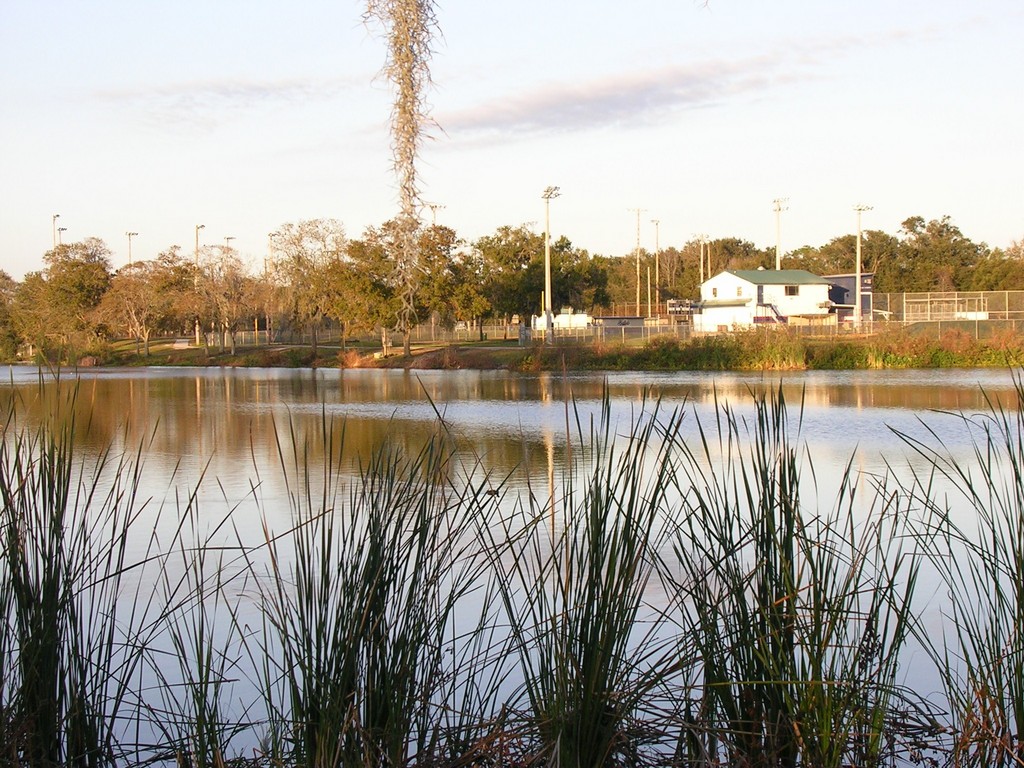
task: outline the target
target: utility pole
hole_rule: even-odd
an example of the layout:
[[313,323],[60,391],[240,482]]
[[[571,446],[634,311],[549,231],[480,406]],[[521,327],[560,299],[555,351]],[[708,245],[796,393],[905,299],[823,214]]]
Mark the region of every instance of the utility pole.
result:
[[781,212],[788,209],[788,198],[778,198],[773,201],[773,208],[776,218],[776,233],[775,268],[777,271],[781,269]]
[[126,233],[128,244],[128,263],[130,266],[133,262],[132,257],[132,238],[140,233],[131,231],[127,231]]
[[853,316],[854,327],[859,330],[861,325],[862,317],[862,297],[861,292],[862,270],[862,233],[861,218],[863,212],[872,210],[871,206],[863,204],[858,204],[853,207],[857,215],[856,263],[855,286],[855,306]]
[[642,313],[641,304],[641,281],[640,258],[640,221],[641,213],[648,209],[636,208],[630,210],[635,212],[637,216],[636,237],[636,316],[640,317]]
[[647,275],[647,304],[648,310],[647,314],[648,318],[652,317],[652,303],[651,280],[651,269],[649,264],[646,269]]
[[205,224],[197,224],[195,227],[195,247],[194,251],[195,269],[194,283],[198,284],[199,260],[199,233],[201,229],[205,228]]
[[446,208],[446,206],[441,204],[425,202],[424,205],[431,210],[432,218],[432,227],[436,225],[436,216],[437,210]]
[[263,275],[268,297],[265,306],[265,331],[267,344],[269,344],[272,336],[271,299],[270,301],[271,291],[269,276],[269,267],[273,259],[273,248],[274,238],[279,235],[278,231],[268,233],[267,249],[267,253],[264,259],[264,266]]
[[660,287],[660,272],[659,268],[660,262],[660,254],[659,231],[660,220],[656,219],[651,220],[655,227],[655,300],[657,309],[657,313],[660,317],[661,298]]
[[[195,291],[198,292],[199,265],[199,233],[201,229],[205,228],[205,224],[197,224],[195,227],[195,244],[194,257],[195,261],[194,284]],[[200,345],[200,325],[198,313],[196,314],[194,327],[195,343],[197,347]]]
[[57,229],[56,220],[60,218],[60,214],[53,214],[52,218],[53,240],[53,248],[56,248],[58,241]]
[[560,189],[556,186],[548,186],[542,194],[542,198],[545,202],[545,281],[544,306],[545,343],[553,343],[552,281],[551,276],[550,241],[550,220],[549,213],[551,200],[560,196]]
[[[705,280],[705,273],[704,268],[705,260],[704,253],[705,245],[708,241],[708,235],[704,234],[699,234],[695,235],[699,245],[699,283],[698,290]],[[708,268],[708,276],[710,279],[710,261],[709,259]]]

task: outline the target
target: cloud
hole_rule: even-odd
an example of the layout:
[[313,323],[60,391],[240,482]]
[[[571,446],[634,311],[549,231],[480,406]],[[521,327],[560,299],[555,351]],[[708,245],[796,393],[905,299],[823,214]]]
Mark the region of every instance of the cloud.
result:
[[703,106],[727,96],[763,88],[771,77],[765,67],[751,68],[734,64],[721,64],[716,66],[671,68],[636,73],[586,82],[552,84],[532,92],[481,105],[465,111],[441,116],[440,121],[447,132],[521,132],[538,133],[651,122],[661,119],[667,111]]
[[103,91],[95,94],[101,101],[141,114],[145,120],[159,126],[171,125],[177,128],[188,126],[203,130],[212,129],[241,113],[330,99],[351,86],[352,82],[342,78],[316,80],[303,78],[273,81],[225,79]]
[[720,60],[641,71],[586,81],[551,83],[533,90],[439,116],[439,123],[449,135],[462,134],[483,138],[491,135],[560,133],[589,128],[650,125],[664,122],[679,111],[710,107],[740,97],[763,94],[767,89],[816,79],[822,62],[866,48],[905,40],[910,32],[897,31],[869,39],[850,37],[781,46],[773,51],[736,60]]

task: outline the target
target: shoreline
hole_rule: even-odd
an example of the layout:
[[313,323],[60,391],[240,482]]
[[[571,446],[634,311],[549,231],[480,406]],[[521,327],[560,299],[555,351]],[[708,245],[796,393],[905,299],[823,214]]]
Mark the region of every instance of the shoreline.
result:
[[381,358],[376,347],[319,347],[315,356],[310,346],[286,345],[248,347],[233,354],[199,348],[182,349],[155,343],[150,357],[136,356],[133,349],[80,356],[79,367],[142,367],[165,366],[297,368],[364,368],[426,370],[503,370],[523,372],[554,371],[739,371],[862,370],[885,369],[1013,367],[1024,359],[1024,335],[1004,334],[978,339],[956,328],[931,337],[900,329],[867,336],[803,337],[795,334],[752,332],[714,335],[681,341],[673,337],[654,337],[641,343],[560,342],[553,345],[480,342],[430,344],[414,347],[409,358],[399,353]]

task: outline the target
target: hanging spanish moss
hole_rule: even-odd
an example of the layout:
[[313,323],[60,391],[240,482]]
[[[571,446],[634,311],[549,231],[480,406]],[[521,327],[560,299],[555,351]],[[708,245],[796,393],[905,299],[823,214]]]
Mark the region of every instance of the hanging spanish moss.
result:
[[383,25],[388,46],[388,58],[383,70],[394,90],[394,100],[391,121],[393,164],[399,187],[400,209],[397,219],[398,238],[395,266],[396,281],[401,287],[402,300],[395,328],[403,334],[405,355],[410,355],[410,330],[416,323],[415,293],[420,270],[418,240],[421,204],[416,162],[429,120],[426,93],[431,83],[429,64],[432,53],[432,42],[438,27],[433,0],[367,0],[366,20]]

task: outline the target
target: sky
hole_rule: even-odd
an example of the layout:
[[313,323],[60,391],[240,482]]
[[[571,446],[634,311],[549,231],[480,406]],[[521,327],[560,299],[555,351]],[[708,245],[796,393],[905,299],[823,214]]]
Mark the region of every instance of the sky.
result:
[[[550,202],[551,232],[596,255],[627,256],[636,248],[681,246],[696,235],[743,238],[760,247],[818,245],[856,230],[855,205],[867,205],[862,227],[897,234],[906,217],[951,218],[968,238],[1000,248],[1024,238],[1024,3],[1017,0],[538,0],[440,0],[429,104],[433,122],[418,165],[426,219],[451,227],[467,242],[522,223],[544,232],[544,188],[558,186],[562,194]],[[0,267],[17,279],[41,267],[57,225],[64,243],[98,236],[108,244],[115,269],[129,260],[151,258],[175,244],[191,254],[200,223],[200,245],[229,244],[253,265],[262,265],[270,231],[302,219],[335,217],[353,239],[399,211],[388,129],[392,93],[381,71],[387,55],[379,26],[363,22],[365,3],[321,0],[0,0]]]

